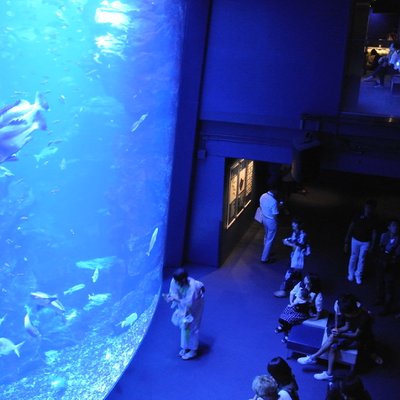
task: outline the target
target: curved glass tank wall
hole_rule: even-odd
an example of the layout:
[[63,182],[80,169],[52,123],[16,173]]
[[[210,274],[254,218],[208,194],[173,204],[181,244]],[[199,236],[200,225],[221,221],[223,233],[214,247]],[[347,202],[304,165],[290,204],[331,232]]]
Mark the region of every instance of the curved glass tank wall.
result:
[[0,113],[0,399],[104,399],[134,355],[150,323],[160,293],[165,231],[179,72],[183,11],[179,0],[3,0],[0,10],[1,64],[0,101],[4,106]]

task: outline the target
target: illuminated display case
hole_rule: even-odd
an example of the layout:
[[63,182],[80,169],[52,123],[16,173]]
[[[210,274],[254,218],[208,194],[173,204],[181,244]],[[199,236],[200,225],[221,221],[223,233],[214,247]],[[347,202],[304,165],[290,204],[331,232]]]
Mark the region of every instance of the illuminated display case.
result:
[[225,228],[229,228],[232,224],[249,204],[250,204],[253,190],[253,183],[254,161],[241,159],[239,160],[235,160],[230,167],[229,172],[227,203],[225,210],[226,219],[225,224]]

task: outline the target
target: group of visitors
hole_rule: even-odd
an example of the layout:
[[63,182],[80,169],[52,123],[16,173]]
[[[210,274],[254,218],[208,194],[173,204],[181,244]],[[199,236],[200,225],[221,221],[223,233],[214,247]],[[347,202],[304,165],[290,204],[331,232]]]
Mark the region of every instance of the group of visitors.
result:
[[371,60],[371,63],[375,68],[372,73],[363,80],[366,82],[375,82],[375,87],[384,87],[385,78],[387,75],[391,75],[400,73],[400,41],[395,41],[390,44],[388,55],[379,56],[375,49],[373,56],[373,60]]
[[[343,251],[350,254],[347,272],[347,280],[362,286],[367,259],[376,266],[376,305],[383,306],[382,316],[395,311],[395,296],[397,272],[400,266],[400,245],[399,222],[394,219],[390,220],[386,231],[378,236],[378,224],[375,212],[377,203],[371,199],[365,202],[362,210],[353,217],[346,232]],[[280,289],[273,294],[277,297],[289,297],[289,302],[279,317],[275,333],[284,333],[283,342],[287,342],[290,329],[308,319],[320,319],[323,311],[323,298],[319,276],[313,273],[308,273],[303,277],[304,260],[311,252],[308,237],[299,219],[295,217],[292,221],[292,233],[290,237],[283,239],[283,244],[292,247],[289,266]],[[318,350],[297,360],[301,364],[315,364],[320,356],[327,352],[328,358],[328,370],[314,375],[315,379],[332,381],[334,363],[339,350],[356,349],[367,355],[378,365],[383,363],[382,358],[376,353],[371,314],[353,294],[342,294],[335,303],[334,310],[328,319],[327,330],[327,338]],[[262,213],[268,213],[261,200],[266,194],[269,198],[269,204],[275,204],[275,221],[280,210],[276,192],[271,190],[261,197],[260,206]],[[263,221],[265,232],[263,257],[269,259],[272,245],[271,237],[268,233],[269,226]],[[278,225],[275,225],[273,237],[275,237]]]
[[[400,263],[400,243],[399,222],[394,219],[389,221],[386,231],[379,235],[377,221],[375,214],[376,204],[375,200],[366,200],[362,210],[352,218],[345,237],[344,250],[350,253],[347,276],[348,281],[361,285],[363,281],[366,261],[369,253],[376,267],[376,305],[383,305],[383,314],[395,311],[396,274]],[[289,303],[284,309],[279,317],[275,333],[283,333],[283,342],[287,342],[290,329],[308,319],[320,319],[323,314],[323,296],[319,276],[314,273],[306,273],[303,277],[304,259],[312,253],[308,237],[300,220],[294,216],[291,224],[292,234],[283,240],[283,244],[291,248],[290,263],[279,290],[273,293],[277,297],[289,297]],[[315,379],[333,381],[334,362],[339,351],[345,349],[360,349],[377,364],[382,364],[383,360],[376,354],[371,314],[353,294],[343,294],[338,297],[327,321],[326,339],[318,350],[297,360],[301,365],[315,364],[320,356],[327,352],[328,363],[327,370],[314,375]],[[197,356],[199,341],[199,331],[203,310],[205,288],[201,282],[189,277],[186,270],[179,268],[174,273],[170,283],[169,293],[162,295],[174,310],[171,321],[180,329],[181,337],[179,356],[185,361]],[[297,382],[287,362],[280,357],[276,357],[267,365],[268,375],[259,375],[254,379],[252,387],[255,394],[252,400],[270,399],[299,400]],[[280,207],[276,191],[271,190],[261,196],[260,203],[263,224],[265,229],[264,246],[261,258],[261,262],[272,263],[271,248],[277,233]],[[370,399],[359,378],[349,374],[340,384],[329,385],[327,399]],[[357,391],[357,396],[350,394]]]
[[333,369],[336,356],[339,350],[356,349],[363,352],[368,355],[378,364],[382,364],[382,359],[376,354],[375,347],[375,343],[372,331],[372,318],[370,314],[352,294],[346,294],[339,297],[334,306],[334,313],[331,319],[328,319],[327,332],[327,338],[318,350],[312,354],[297,359],[297,362],[303,365],[312,364],[316,364],[319,357],[326,353],[328,354],[328,370],[315,374],[314,378],[318,380],[333,380]]
[[275,357],[268,363],[267,367],[268,375],[260,375],[255,377],[252,384],[252,389],[255,394],[251,400],[299,400],[298,389],[298,385],[294,375],[288,363],[281,357]]
[[308,319],[312,319],[316,320],[322,317],[323,305],[323,297],[321,291],[320,281],[318,276],[313,273],[308,273],[303,279],[294,286],[289,295],[289,303],[285,308],[278,319],[279,325],[276,327],[275,332],[284,334],[283,342],[287,341],[289,332],[293,326],[299,324]]

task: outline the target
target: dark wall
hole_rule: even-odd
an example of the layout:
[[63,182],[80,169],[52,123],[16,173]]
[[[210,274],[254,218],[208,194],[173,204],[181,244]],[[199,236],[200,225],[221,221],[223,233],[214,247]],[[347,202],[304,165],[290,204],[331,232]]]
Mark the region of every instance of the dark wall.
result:
[[369,18],[368,35],[368,40],[373,41],[379,39],[386,40],[389,32],[395,32],[399,29],[400,15],[399,13],[371,13]]
[[213,4],[207,53],[201,110],[201,119],[262,124],[291,127],[298,127],[300,114],[304,112],[327,114],[336,114],[339,110],[341,91],[341,83],[349,22],[351,0],[310,0],[306,1],[278,0],[215,0]]
[[386,40],[389,32],[397,32],[399,27],[400,13],[391,13],[379,14],[371,13],[369,17],[368,30],[368,40],[371,41],[378,39]]
[[[298,2],[290,0],[186,0],[193,11],[187,29],[182,69],[181,93],[174,161],[166,259],[166,264],[177,264],[185,262],[219,265],[221,258],[235,244],[240,230],[245,231],[252,220],[250,214],[238,221],[239,226],[232,226],[236,233],[224,231],[223,223],[225,170],[225,158],[239,158],[278,163],[291,163],[292,143],[304,134],[300,128],[301,113],[337,116],[340,112],[347,53],[349,32],[353,29],[351,21],[353,0],[312,0]],[[337,154],[329,154],[329,161],[333,169],[340,161]]]
[[291,140],[299,135],[300,115],[306,113],[336,115],[339,111],[348,31],[350,24],[350,0],[339,0],[296,2],[288,0],[214,0],[212,5],[199,119],[207,122],[206,132],[198,132],[204,139],[205,158],[198,162],[193,187],[190,224],[186,260],[191,262],[218,265],[252,221],[253,210],[247,212],[226,231],[223,225],[224,190],[224,160],[228,157],[287,163],[291,162]]
[[184,248],[186,239],[188,215],[190,211],[189,205],[191,201],[190,194],[193,172],[193,162],[196,152],[196,136],[198,121],[198,114],[205,48],[208,29],[208,24],[211,0],[187,0],[183,2],[185,17],[184,37],[182,53],[180,86],[179,91],[180,101],[178,105],[175,141],[173,155],[173,165],[171,177],[170,198],[170,204],[168,218],[165,257],[165,263],[169,266],[181,264],[184,256]]

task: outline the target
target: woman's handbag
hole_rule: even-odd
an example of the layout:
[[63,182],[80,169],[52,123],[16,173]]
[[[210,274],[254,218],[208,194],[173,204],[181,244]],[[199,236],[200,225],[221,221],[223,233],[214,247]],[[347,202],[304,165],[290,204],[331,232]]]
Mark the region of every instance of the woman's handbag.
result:
[[259,206],[256,210],[256,212],[254,218],[257,222],[262,223],[262,212],[260,207]]

